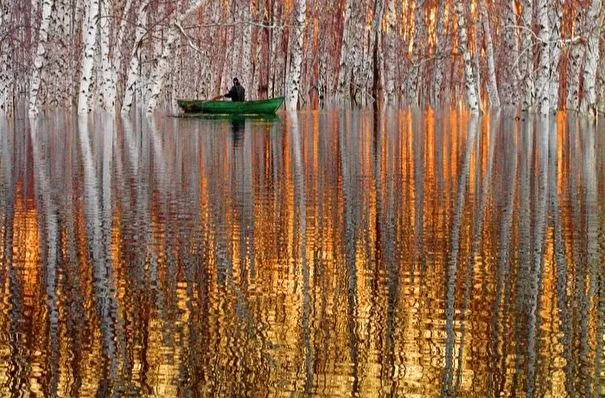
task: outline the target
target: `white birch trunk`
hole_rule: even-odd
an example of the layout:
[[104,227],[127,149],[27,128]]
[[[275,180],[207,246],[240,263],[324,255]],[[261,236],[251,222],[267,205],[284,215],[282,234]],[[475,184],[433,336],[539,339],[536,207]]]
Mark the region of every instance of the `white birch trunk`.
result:
[[352,6],[352,0],[345,0],[344,11],[344,16],[342,37],[339,72],[337,94],[340,100],[344,100],[345,97],[349,95],[349,92],[345,92],[350,86],[350,78],[352,62],[350,51],[352,34],[351,33],[353,23],[351,22]]
[[599,71],[600,71],[599,78],[599,86],[598,93],[599,91],[598,100],[598,109],[600,113],[605,114],[605,57],[601,57]]
[[[180,113],[180,109],[178,106],[177,98],[178,92],[177,88],[178,88],[178,74],[171,74],[171,91],[170,100],[171,112],[174,116]],[[174,57],[172,61],[172,69],[177,70],[179,63],[179,58],[182,57],[182,49],[177,47],[177,56]]]
[[29,114],[33,116],[39,113],[38,94],[41,83],[41,79],[42,69],[48,60],[48,56],[46,52],[46,46],[48,39],[48,33],[52,7],[52,0],[44,0],[42,4],[42,18],[39,31],[37,48],[30,79],[29,100]]
[[[566,80],[567,92],[566,105],[567,109],[577,111],[579,107],[580,81],[580,75],[582,68],[582,61],[584,57],[585,49],[584,44],[577,42],[572,45],[570,50],[567,65],[567,82]],[[573,36],[578,36],[582,34],[584,17],[584,11],[578,8],[574,22],[573,29]]]
[[[474,48],[473,55],[475,67],[474,72],[475,77],[476,87],[477,96],[479,104],[482,104],[482,80],[481,69],[480,54],[481,32],[481,22],[479,17],[475,22],[475,28],[473,33],[474,37]],[[470,15],[470,9],[467,8],[467,15]]]
[[[152,113],[156,108],[159,96],[164,86],[167,73],[171,64],[171,57],[172,57],[180,34],[177,28],[171,25],[170,29],[169,29],[164,49],[157,64],[150,77],[148,92],[148,96],[147,114]],[[179,22],[174,20],[173,24]]]
[[147,7],[149,4],[149,0],[144,5],[139,8],[137,15],[137,19],[135,33],[135,39],[127,73],[127,78],[124,90],[124,97],[122,103],[122,113],[127,113],[129,112],[133,102],[137,84],[140,80],[140,57],[141,43],[147,32],[146,25],[145,25],[147,18]]
[[49,67],[43,69],[47,69],[46,85],[48,94],[52,98],[51,102],[56,106],[70,106],[73,99],[73,94],[76,89],[73,84],[75,71],[71,66],[73,49],[73,45],[68,38],[71,36],[71,24],[75,22],[71,19],[75,16],[70,0],[54,0],[53,13],[51,13],[51,27],[48,34],[56,40],[53,40],[49,51],[52,55],[52,62],[49,58]]
[[[6,110],[6,103],[9,91],[12,81],[11,75],[12,73],[12,64],[11,49],[9,45],[0,46],[0,110]],[[10,13],[11,9],[5,2],[0,5],[0,36],[4,37],[8,34],[11,17]]]
[[420,53],[426,42],[426,25],[424,19],[424,4],[425,0],[417,0],[415,5],[414,22],[414,30],[412,42],[412,49],[411,64],[407,82],[407,95],[411,104],[418,105],[419,101],[418,84],[419,76],[423,76],[421,72],[422,68],[420,64],[421,60]]
[[253,78],[252,69],[252,31],[250,2],[246,2],[245,6],[242,10],[241,15],[242,22],[244,23],[243,27],[242,48],[241,58],[242,62],[242,69],[240,79],[243,85],[248,87],[248,94],[252,93],[252,82]]
[[290,68],[288,72],[288,80],[286,83],[286,108],[292,111],[297,109],[298,100],[300,88],[300,82],[302,62],[302,56],[304,35],[304,31],[306,12],[306,0],[296,0],[295,7],[295,24],[293,28],[293,35],[291,43],[290,56]]
[[351,79],[353,92],[351,100],[355,101],[359,101],[359,86],[362,81],[363,76],[362,69],[364,50],[361,46],[368,43],[365,41],[366,37],[364,34],[366,25],[365,16],[362,12],[364,0],[356,0],[352,9],[353,13],[352,15],[353,27],[352,31],[353,35],[351,45],[351,54],[352,64]]
[[99,23],[100,45],[101,67],[101,77],[99,86],[101,107],[108,112],[113,109],[115,101],[115,84],[113,80],[113,74],[114,76],[112,61],[110,58],[110,26],[111,4],[111,0],[101,0],[101,10]]
[[91,85],[93,77],[93,66],[95,58],[96,48],[97,24],[99,17],[99,0],[90,0],[85,6],[85,16],[82,25],[82,31],[84,46],[81,63],[82,67],[79,90],[78,103],[78,114],[89,113],[90,109],[89,99],[91,95]]
[[152,113],[156,108],[159,96],[164,86],[166,75],[171,64],[171,58],[176,45],[176,42],[179,37],[180,33],[179,25],[190,15],[198,9],[206,0],[194,0],[193,2],[187,10],[181,14],[175,17],[169,27],[167,35],[167,39],[159,61],[150,78],[149,99],[148,97],[147,114]]
[[31,29],[30,33],[32,38],[35,37],[35,30],[37,25],[38,19],[38,10],[42,1],[43,0],[31,0],[31,10],[30,15],[31,25]]
[[[270,54],[269,59],[274,61],[277,51],[277,44],[283,34],[283,29],[273,29],[270,33],[270,46],[269,50]],[[273,96],[275,92],[275,83],[276,69],[275,62],[272,61],[273,67],[269,69],[268,82],[268,96]],[[274,2],[271,12],[272,17],[271,19],[273,22],[275,17],[277,6],[277,2]]]
[[373,67],[372,80],[372,90],[373,100],[376,104],[381,100],[380,96],[384,81],[383,70],[382,41],[381,27],[384,13],[384,0],[375,0],[375,3],[373,19],[371,35],[373,41],[372,50],[372,63]]
[[540,114],[545,115],[549,113],[551,108],[550,103],[550,88],[549,83],[551,61],[550,54],[550,25],[548,8],[549,0],[538,0],[538,8],[537,13],[539,28],[538,36],[539,40],[540,57],[537,81],[537,89],[539,110]]
[[108,98],[106,102],[111,104],[111,109],[115,109],[115,101],[118,95],[118,74],[122,69],[122,65],[124,61],[122,50],[125,43],[125,38],[127,30],[128,20],[132,4],[132,0],[126,0],[126,2],[122,14],[122,18],[118,30],[115,43],[113,47],[113,55],[110,66],[110,72],[107,77],[109,79],[106,83],[106,85],[108,92],[104,98]]
[[494,55],[494,49],[492,35],[485,0],[479,0],[479,10],[482,28],[483,28],[484,37],[486,45],[487,69],[488,76],[487,77],[487,88],[490,106],[492,108],[496,108],[500,107],[500,101],[498,89]]
[[471,56],[468,49],[467,38],[467,31],[462,0],[457,0],[455,4],[455,9],[458,19],[458,25],[459,43],[460,51],[463,57],[464,75],[468,106],[473,113],[480,113],[480,107],[472,65]]
[[550,107],[552,112],[556,111],[559,107],[560,70],[561,50],[562,46],[561,41],[561,28],[563,9],[566,0],[553,0],[553,4],[549,11],[551,24],[550,43],[550,56],[551,60],[549,86]]
[[534,80],[533,47],[533,34],[532,30],[533,22],[533,0],[523,0],[522,4],[521,25],[520,33],[521,37],[520,62],[520,66],[521,80],[523,84],[522,97],[522,110],[526,111],[531,109],[534,104],[535,91]]
[[372,63],[373,43],[373,36],[371,28],[367,32],[364,28],[362,38],[361,58],[360,67],[358,74],[357,83],[358,88],[357,93],[361,95],[357,96],[359,103],[363,104],[367,103],[368,84],[370,75],[370,71]]
[[433,84],[432,92],[433,98],[433,105],[436,106],[440,104],[442,100],[441,94],[442,92],[442,86],[444,74],[444,59],[446,55],[447,45],[446,30],[448,13],[447,15],[447,2],[444,0],[440,0],[438,7],[439,7],[438,11],[436,31],[436,36],[437,44],[435,58]]
[[386,47],[386,53],[383,57],[384,61],[385,99],[387,103],[393,103],[395,100],[395,77],[396,55],[396,50],[395,41],[397,33],[396,28],[395,0],[387,0],[386,13],[385,19],[386,21],[385,43]]
[[582,113],[592,114],[596,117],[597,95],[596,89],[597,79],[597,68],[599,64],[600,55],[599,46],[599,40],[602,17],[601,13],[602,5],[602,0],[592,0],[591,5],[587,16],[589,36],[586,45],[586,57],[583,75],[583,95],[580,109]]
[[504,61],[505,65],[500,86],[502,95],[501,98],[502,105],[511,108],[517,106],[518,92],[518,78],[520,74],[518,65],[519,53],[519,48],[517,38],[515,34],[516,18],[514,10],[514,0],[508,0],[504,6],[504,17],[502,21],[501,29],[503,33]]

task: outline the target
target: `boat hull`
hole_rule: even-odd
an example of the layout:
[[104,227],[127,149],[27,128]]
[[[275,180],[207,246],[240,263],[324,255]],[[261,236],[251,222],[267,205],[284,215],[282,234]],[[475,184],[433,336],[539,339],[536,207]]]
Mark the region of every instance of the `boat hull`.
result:
[[241,102],[227,101],[213,101],[191,100],[177,100],[178,105],[184,112],[189,113],[227,114],[274,114],[280,108],[284,100],[283,96],[266,100],[246,101]]

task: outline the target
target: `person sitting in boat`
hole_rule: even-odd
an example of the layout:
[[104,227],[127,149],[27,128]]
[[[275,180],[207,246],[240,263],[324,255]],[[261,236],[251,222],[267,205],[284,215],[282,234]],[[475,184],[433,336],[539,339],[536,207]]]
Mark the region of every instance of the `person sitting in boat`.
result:
[[245,101],[245,91],[244,87],[240,84],[238,79],[234,77],[233,81],[233,85],[232,87],[227,94],[224,95],[225,98],[231,98],[232,101]]

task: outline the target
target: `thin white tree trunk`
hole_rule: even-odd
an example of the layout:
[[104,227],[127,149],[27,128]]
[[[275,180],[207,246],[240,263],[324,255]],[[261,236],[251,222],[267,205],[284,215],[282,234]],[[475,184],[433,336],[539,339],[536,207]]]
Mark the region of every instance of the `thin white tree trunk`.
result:
[[598,93],[599,91],[598,100],[598,109],[600,113],[605,114],[605,57],[601,57],[599,71],[600,71],[599,78],[599,86]]
[[[473,34],[474,38],[474,48],[473,55],[475,67],[474,72],[475,76],[476,88],[477,95],[479,104],[482,104],[482,81],[480,55],[480,43],[482,42],[481,33],[481,23],[480,18],[476,20]],[[467,15],[470,15],[470,5],[467,9]]]
[[583,74],[583,95],[580,109],[582,113],[589,113],[596,116],[597,96],[596,86],[597,82],[597,69],[600,57],[599,44],[600,29],[602,28],[602,17],[601,13],[602,5],[602,0],[592,0],[590,9],[587,16],[589,36],[586,45],[586,59]]
[[553,4],[549,11],[551,24],[550,43],[550,56],[551,60],[549,86],[550,107],[552,111],[556,111],[559,106],[560,70],[561,50],[562,46],[561,41],[561,28],[563,9],[566,0],[553,0]]
[[338,83],[337,91],[337,95],[341,101],[349,98],[351,91],[351,75],[354,64],[355,51],[354,46],[354,31],[356,28],[356,22],[353,14],[354,12],[354,0],[345,0],[344,11],[344,16],[341,49]]
[[[566,83],[567,89],[567,94],[566,103],[567,109],[577,111],[579,107],[580,81],[580,75],[582,68],[582,61],[584,57],[585,49],[584,44],[577,42],[572,45],[570,50],[567,65],[567,79]],[[584,11],[578,8],[573,27],[573,36],[578,36],[582,34],[584,17]]]
[[373,42],[373,35],[371,26],[370,24],[370,29],[363,31],[362,40],[361,59],[359,72],[357,81],[358,93],[359,94],[358,99],[359,103],[363,104],[367,103],[368,84],[370,75],[370,69],[372,64]]
[[89,99],[91,96],[91,85],[93,77],[93,67],[95,59],[96,49],[96,40],[99,15],[99,0],[90,0],[85,6],[85,16],[82,25],[82,31],[84,46],[81,63],[82,67],[79,90],[78,103],[78,114],[87,113],[90,111]]
[[468,49],[467,38],[467,31],[462,0],[457,0],[455,4],[455,9],[458,19],[458,25],[459,45],[460,51],[463,57],[464,77],[467,96],[467,102],[470,109],[474,114],[480,112],[480,106],[476,89],[475,79],[472,66],[471,55]]
[[115,101],[118,95],[118,74],[122,69],[122,65],[124,61],[122,50],[125,43],[125,39],[128,25],[128,21],[131,8],[133,1],[131,0],[126,0],[118,30],[115,43],[113,47],[113,55],[111,60],[112,66],[107,77],[110,79],[106,82],[107,94],[104,98],[106,98],[106,102],[111,104],[111,109],[115,109]]
[[538,35],[539,39],[540,59],[537,80],[537,87],[539,111],[543,116],[549,113],[551,108],[550,103],[550,87],[549,82],[551,61],[550,52],[550,25],[548,8],[549,0],[538,0],[538,23],[540,27]]
[[[12,66],[11,47],[7,45],[0,46],[0,111],[6,110],[6,103],[10,87],[12,83]],[[11,9],[7,4],[0,3],[0,37],[7,37],[8,35],[11,17],[10,13]]]
[[180,28],[179,27],[183,21],[200,7],[206,0],[194,0],[187,10],[174,18],[169,27],[166,42],[157,66],[155,68],[150,78],[150,85],[147,109],[147,113],[152,113],[156,108],[159,96],[164,86],[165,78],[170,66],[177,39],[179,38],[180,32]]
[[521,38],[520,61],[520,66],[521,80],[523,84],[522,97],[522,110],[526,111],[531,109],[534,104],[535,91],[534,80],[533,47],[533,33],[532,29],[533,23],[533,0],[522,0],[521,26],[520,31]]
[[290,58],[291,62],[288,74],[288,80],[286,83],[286,108],[289,110],[296,110],[299,96],[303,46],[305,21],[306,17],[306,0],[296,0],[295,7],[295,24],[293,28],[293,34],[291,43]]
[[486,0],[479,0],[479,12],[486,45],[487,71],[488,74],[487,79],[487,88],[490,106],[492,108],[498,108],[500,105],[500,101],[497,82],[496,70],[494,56],[494,49],[492,35],[486,5]]
[[[174,51],[176,47],[176,43],[180,34],[177,28],[175,28],[171,25],[170,29],[169,29],[164,49],[159,59],[158,64],[154,69],[150,77],[148,92],[148,98],[147,113],[152,113],[156,108],[159,96],[165,84],[165,79],[169,69]],[[176,20],[173,24],[178,22]]]
[[412,46],[411,65],[407,80],[407,96],[411,104],[418,105],[419,100],[418,85],[419,78],[422,78],[421,55],[421,50],[424,46],[426,42],[426,25],[424,19],[424,6],[425,0],[417,0],[415,5],[414,20],[414,30],[412,42]]
[[514,10],[514,0],[508,0],[504,6],[504,16],[502,20],[501,29],[503,33],[504,60],[504,69],[502,74],[502,78],[500,86],[502,95],[501,100],[502,105],[509,107],[517,107],[518,91],[518,79],[520,72],[518,67],[519,51],[517,36],[515,35],[516,17]]
[[52,5],[52,0],[44,0],[42,4],[42,18],[40,25],[36,54],[34,60],[32,72],[30,79],[29,102],[29,114],[33,116],[39,113],[38,94],[41,83],[41,79],[42,69],[48,60],[48,56],[46,52],[46,46],[48,38],[49,25],[51,17]]
[[101,107],[108,112],[113,109],[115,101],[115,84],[113,80],[113,74],[114,76],[112,61],[110,57],[110,26],[111,4],[111,0],[101,0],[101,10],[99,24],[100,47],[101,65],[101,77],[99,87]]
[[375,0],[374,12],[371,35],[373,41],[372,60],[373,70],[372,77],[372,90],[373,100],[376,104],[381,100],[380,96],[384,81],[382,47],[382,39],[381,29],[384,12],[384,0]]
[[364,50],[363,46],[368,43],[366,41],[365,29],[366,23],[363,11],[364,0],[354,0],[352,20],[353,22],[353,35],[351,45],[352,73],[351,71],[352,95],[351,100],[359,102],[361,100],[359,88],[363,80],[363,70],[362,72]]
[[252,93],[252,82],[253,78],[252,69],[252,31],[250,2],[246,2],[245,5],[241,11],[241,19],[243,23],[242,52],[241,54],[242,68],[240,79],[243,85],[248,87],[248,94]]
[[[170,105],[171,109],[170,110],[173,115],[179,114],[180,110],[178,106],[177,98],[178,92],[178,75],[172,73],[171,78],[171,86]],[[173,71],[177,69],[179,64],[179,60],[182,56],[182,49],[178,47],[176,51],[178,55],[174,57],[172,61],[172,65]]]
[[75,89],[73,82],[75,72],[71,66],[73,47],[69,39],[71,32],[72,17],[75,17],[70,0],[54,0],[53,11],[51,14],[51,26],[49,30],[49,37],[55,38],[49,44],[48,49],[51,56],[48,62],[48,66],[43,68],[47,76],[45,79],[47,95],[55,106],[69,106],[72,102]]
[[122,113],[127,113],[129,112],[133,102],[137,84],[140,80],[140,59],[141,43],[147,32],[146,26],[148,1],[139,8],[137,15],[137,19],[135,33],[135,39],[127,73],[127,78],[124,90],[124,97],[122,103]]
[[[278,41],[281,41],[281,37],[283,34],[283,29],[271,29],[270,35],[269,58],[270,60],[274,60],[277,52],[277,47]],[[269,69],[268,82],[268,96],[273,96],[275,92],[276,63],[272,61],[273,67]],[[273,2],[273,9],[270,11],[272,16],[270,21],[274,21],[277,10],[277,2]]]
[[446,30],[448,13],[446,15],[447,7],[447,2],[444,0],[439,0],[436,32],[436,36],[437,44],[435,58],[433,84],[432,92],[433,98],[433,105],[436,106],[440,104],[442,100],[441,94],[442,92],[442,86],[444,74],[444,68],[445,64],[444,59],[446,56],[447,44]]
[[397,33],[396,28],[395,0],[387,0],[385,20],[386,20],[386,28],[384,39],[386,47],[386,53],[383,57],[384,63],[385,99],[387,103],[393,103],[395,100],[395,77],[396,55],[396,45],[395,41]]

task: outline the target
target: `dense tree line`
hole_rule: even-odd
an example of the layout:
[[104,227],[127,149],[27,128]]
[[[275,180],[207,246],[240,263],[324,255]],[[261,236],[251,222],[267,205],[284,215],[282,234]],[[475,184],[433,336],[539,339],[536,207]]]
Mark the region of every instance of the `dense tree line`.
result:
[[502,107],[547,113],[564,108],[590,114],[605,112],[605,61],[601,55],[605,46],[605,8],[600,0],[254,0],[0,0],[0,108],[11,111],[21,100],[26,102],[31,115],[52,107],[71,107],[82,113],[99,108],[128,112],[134,104],[151,112],[160,104],[171,105],[177,97],[208,98],[222,93],[235,75],[246,87],[250,99],[285,95],[288,108],[315,107],[327,102],[365,105],[375,102],[438,106],[464,104],[474,111]]

